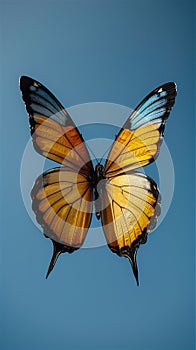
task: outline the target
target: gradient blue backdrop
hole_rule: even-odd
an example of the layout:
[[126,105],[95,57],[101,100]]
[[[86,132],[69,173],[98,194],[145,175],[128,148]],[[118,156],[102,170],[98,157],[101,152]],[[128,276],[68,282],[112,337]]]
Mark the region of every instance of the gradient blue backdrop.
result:
[[[1,164],[3,176],[1,183],[1,330],[1,350],[11,350],[111,349],[116,350],[194,350],[194,344],[194,139],[194,1],[164,0],[112,1],[10,1],[1,1],[1,82],[0,86],[1,106]],[[152,89],[167,81],[175,81],[178,86],[178,97],[166,129],[165,138],[173,158],[176,179],[174,198],[167,216],[154,235],[150,236],[147,245],[141,247],[138,254],[141,287],[136,287],[128,262],[112,254],[107,247],[92,249],[82,249],[72,255],[63,255],[59,260],[54,272],[46,282],[44,277],[51,252],[51,242],[45,239],[31,221],[26,211],[21,197],[19,180],[21,158],[29,136],[28,118],[21,99],[18,84],[19,76],[24,74],[34,77],[49,87],[66,107],[81,103],[100,101],[106,101],[133,107]]]

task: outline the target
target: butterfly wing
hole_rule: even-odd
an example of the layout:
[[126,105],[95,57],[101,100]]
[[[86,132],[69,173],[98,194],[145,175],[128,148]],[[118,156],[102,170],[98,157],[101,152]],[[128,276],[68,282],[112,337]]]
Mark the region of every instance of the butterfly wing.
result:
[[40,83],[28,77],[24,76],[20,78],[20,87],[29,117],[32,138],[34,147],[38,153],[63,165],[63,167],[50,170],[39,176],[35,183],[32,192],[32,206],[37,218],[38,223],[42,226],[45,236],[52,240],[54,247],[53,255],[47,275],[50,273],[60,253],[65,252],[71,253],[82,245],[91,221],[92,195],[92,191],[88,179],[92,177],[94,172],[92,163],[82,137],[68,113],[52,93]]
[[60,167],[47,171],[38,177],[32,190],[31,195],[33,204],[32,206],[36,216],[37,221],[42,227],[45,235],[53,241],[54,245],[54,252],[48,272],[47,276],[52,269],[59,254],[63,252],[67,252],[71,253],[81,247],[91,222],[92,210],[92,190],[90,187],[89,183],[82,173],[75,172],[69,168],[65,167]]
[[176,85],[172,81],[159,87],[151,92],[137,107],[127,120],[117,136],[112,147],[105,165],[105,172],[109,178],[110,177],[127,172],[146,165],[154,161],[158,155],[162,140],[166,121],[172,108],[173,107],[176,95]]
[[101,215],[102,223],[106,239],[109,247],[112,251],[120,256],[126,257],[130,260],[137,283],[138,283],[138,274],[136,260],[136,254],[140,244],[146,243],[147,238],[147,234],[155,227],[160,210],[160,195],[156,184],[152,179],[141,173],[134,172],[134,173],[126,175],[120,175],[106,180],[104,190],[102,190],[102,208]]
[[156,183],[146,175],[135,172],[135,169],[153,162],[158,155],[163,136],[165,124],[175,100],[176,94],[176,84],[171,82],[163,85],[151,92],[138,106],[130,116],[117,136],[115,140],[105,164],[105,186],[102,191],[102,205],[101,218],[106,239],[109,247],[112,251],[120,256],[128,258],[131,263],[136,280],[138,283],[138,273],[136,259],[137,250],[141,244],[146,242],[148,233],[156,226],[157,219],[160,212],[160,195]]
[[52,93],[47,88],[37,81],[23,75],[20,80],[20,87],[29,117],[30,126],[33,143],[35,150],[42,155],[63,165],[68,166],[75,170],[82,169],[83,173],[87,175],[92,174],[93,168],[89,154],[87,150],[82,137],[68,113]]

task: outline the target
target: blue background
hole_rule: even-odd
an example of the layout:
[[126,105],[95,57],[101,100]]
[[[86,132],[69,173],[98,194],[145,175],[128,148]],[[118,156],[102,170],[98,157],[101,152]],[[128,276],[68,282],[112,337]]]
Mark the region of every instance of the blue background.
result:
[[[1,92],[1,161],[3,177],[1,183],[1,350],[107,349],[138,350],[194,350],[194,344],[194,127],[194,1],[158,0],[125,1],[57,1],[1,1]],[[43,237],[27,215],[20,192],[20,165],[23,152],[29,137],[28,118],[22,102],[18,85],[19,76],[25,74],[39,80],[55,93],[65,107],[87,102],[102,101],[111,102],[133,107],[154,88],[167,81],[175,81],[178,86],[178,96],[166,129],[165,138],[174,162],[176,180],[174,198],[168,214],[156,232],[149,239],[147,245],[141,247],[138,253],[138,261],[140,273],[140,287],[136,286],[128,262],[111,253],[106,246],[94,249],[82,249],[72,255],[65,254],[61,256],[55,269],[47,281],[44,277],[51,252],[51,242]]]

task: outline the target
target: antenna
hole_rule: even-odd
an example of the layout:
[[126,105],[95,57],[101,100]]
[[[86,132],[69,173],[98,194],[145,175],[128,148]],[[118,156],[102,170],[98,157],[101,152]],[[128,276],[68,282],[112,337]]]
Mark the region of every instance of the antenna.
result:
[[100,161],[100,163],[101,163],[104,157],[112,147],[111,144],[106,150],[103,155]]
[[93,151],[89,145],[88,145],[86,141],[85,144],[88,149],[93,156],[97,163],[98,165],[99,162]]

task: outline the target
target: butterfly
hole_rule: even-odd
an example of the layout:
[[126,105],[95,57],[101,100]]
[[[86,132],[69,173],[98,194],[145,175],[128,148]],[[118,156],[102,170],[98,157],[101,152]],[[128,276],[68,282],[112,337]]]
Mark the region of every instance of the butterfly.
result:
[[139,284],[138,271],[136,259],[137,251],[140,245],[146,243],[149,232],[155,228],[160,211],[160,195],[157,185],[151,178],[137,170],[154,161],[158,155],[164,134],[165,124],[175,101],[177,93],[176,84],[172,82],[165,83],[151,92],[135,109],[128,118],[116,137],[112,145],[104,165],[98,162],[94,169],[89,153],[82,136],[68,113],[57,99],[47,88],[37,81],[27,76],[22,76],[20,80],[20,87],[29,117],[30,129],[34,148],[41,155],[60,164],[60,166],[46,171],[37,178],[31,192],[32,208],[36,216],[37,222],[41,225],[44,235],[53,241],[53,253],[46,277],[47,278],[54,266],[59,255],[66,252],[72,253],[82,246],[91,222],[93,210],[101,222],[107,243],[112,252],[129,260],[138,286]]

